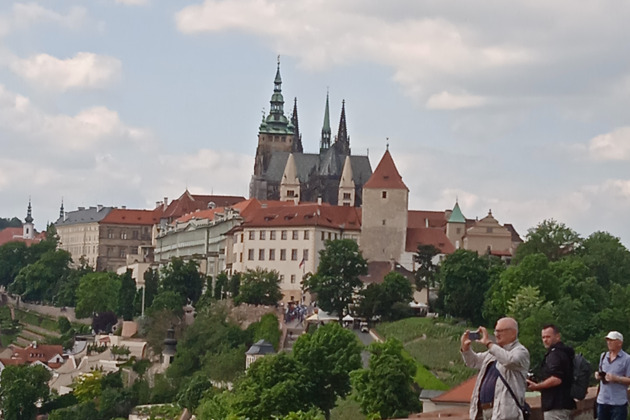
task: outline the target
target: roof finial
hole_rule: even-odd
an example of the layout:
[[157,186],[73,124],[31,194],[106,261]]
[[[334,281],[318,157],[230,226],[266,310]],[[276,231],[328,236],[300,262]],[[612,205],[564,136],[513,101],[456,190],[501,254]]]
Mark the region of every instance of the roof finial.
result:
[[277,64],[279,70],[280,64],[280,55],[278,55],[277,58]]
[[390,138],[386,137],[386,149],[388,152],[389,148],[389,139]]

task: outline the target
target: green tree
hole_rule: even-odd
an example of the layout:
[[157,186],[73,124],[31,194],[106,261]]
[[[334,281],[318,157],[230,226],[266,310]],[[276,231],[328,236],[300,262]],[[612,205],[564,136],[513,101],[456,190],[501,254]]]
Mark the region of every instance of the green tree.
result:
[[217,275],[214,286],[214,290],[213,293],[214,299],[219,300],[223,299],[225,293],[227,289],[229,279],[228,278],[227,273],[223,271]]
[[372,283],[358,293],[360,297],[358,302],[357,311],[360,316],[371,320],[375,315],[380,315],[381,311],[382,293],[382,288],[380,284]]
[[186,261],[180,258],[173,257],[168,265],[165,265],[161,270],[161,286],[162,290],[175,292],[181,295],[193,303],[197,301],[201,296],[204,283],[204,277],[199,271],[199,266],[197,262],[193,260]]
[[621,242],[619,238],[613,236],[606,232],[595,232],[583,241],[582,246],[577,253],[603,288],[609,289],[612,284],[618,284],[625,285],[630,283],[630,252]]
[[257,268],[254,270],[248,269],[242,276],[239,294],[234,299],[234,303],[237,305],[244,303],[256,305],[276,305],[282,298],[282,293],[280,289],[280,281],[278,272],[274,270],[269,271],[265,269]]
[[145,308],[151,307],[154,297],[157,295],[159,286],[159,272],[150,268],[145,271],[143,278],[145,282]]
[[267,313],[261,317],[260,321],[251,324],[247,329],[252,331],[252,341],[256,342],[261,339],[264,339],[273,345],[276,350],[278,348],[282,332],[281,331],[278,319],[274,313]]
[[102,388],[101,384],[103,377],[102,371],[98,370],[94,370],[76,377],[73,382],[74,394],[79,402],[83,403],[97,400],[100,396],[102,392]]
[[114,273],[100,272],[86,274],[81,278],[77,292],[77,297],[76,316],[80,318],[90,317],[93,313],[111,311],[117,312],[119,305],[118,301],[121,284],[121,279]]
[[132,277],[132,271],[128,269],[124,274],[120,275],[120,287],[118,297],[118,303],[117,314],[123,317],[124,321],[129,321],[133,320],[134,310],[134,305],[133,305],[136,293],[136,285],[135,281]]
[[20,366],[8,365],[2,372],[0,381],[2,385],[0,388],[0,406],[5,420],[29,420],[34,419],[37,412],[36,403],[41,400],[46,401],[50,392],[47,383],[51,376],[50,372],[44,367],[40,365],[29,366],[25,365]]
[[353,295],[359,291],[363,284],[359,276],[367,274],[367,262],[363,257],[356,242],[350,239],[339,239],[341,240],[326,241],[325,249],[320,252],[320,260],[316,274],[305,280],[305,287],[312,293],[316,293],[318,305],[324,310],[330,312],[336,312],[341,321],[348,307],[353,301]]
[[544,255],[551,261],[556,261],[565,256],[574,253],[581,245],[582,239],[576,232],[569,228],[563,223],[550,219],[542,222],[534,228],[529,229],[525,241],[517,248],[513,263],[520,263],[526,256],[539,253]]
[[89,273],[93,273],[94,269],[89,265],[84,257],[80,257],[79,263],[79,267],[70,269],[66,276],[65,276],[60,279],[54,299],[55,306],[64,307],[62,306],[76,307],[76,292],[79,286],[81,277]]
[[249,367],[244,378],[235,388],[234,399],[231,413],[253,420],[259,419],[264,420],[279,416],[287,415],[290,411],[306,410],[310,408],[310,392],[307,381],[308,369],[302,365],[287,353],[283,352],[276,355],[267,356],[258,360]]
[[67,276],[70,270],[69,265],[71,261],[71,256],[67,251],[54,249],[42,254],[39,259],[21,269],[14,282],[10,285],[9,290],[13,293],[21,295],[23,300],[30,301],[37,301],[52,302],[58,288],[59,281]]
[[351,373],[352,382],[356,391],[356,397],[364,414],[378,413],[381,419],[407,417],[410,413],[419,411],[420,405],[418,398],[412,387],[416,366],[413,360],[404,356],[402,343],[394,339],[389,339],[383,343],[374,342],[369,347],[370,355],[369,369],[361,369]]
[[414,262],[419,265],[414,274],[415,278],[415,284],[418,291],[426,288],[427,298],[427,303],[430,308],[430,289],[436,287],[437,283],[437,277],[439,266],[433,263],[434,257],[440,254],[440,250],[432,244],[419,244],[416,253],[413,257]]
[[397,320],[409,316],[410,312],[408,311],[404,312],[404,308],[409,309],[409,304],[413,299],[413,289],[409,280],[400,273],[390,272],[385,277],[382,285],[383,295],[382,293],[384,310],[382,315],[389,320]]
[[177,401],[179,405],[188,409],[192,412],[194,412],[198,406],[200,402],[208,393],[212,393],[213,387],[210,378],[202,372],[197,372],[192,376],[190,380],[181,387],[177,395]]
[[227,285],[227,293],[233,298],[234,298],[239,295],[240,288],[241,282],[241,273],[234,273],[230,279]]
[[480,257],[476,252],[460,249],[446,257],[442,263],[440,271],[440,290],[438,303],[442,310],[451,315],[469,320],[474,323],[483,323],[482,310],[484,299],[489,286],[489,262],[487,258]]
[[148,315],[162,310],[166,310],[170,311],[179,316],[183,314],[183,307],[185,303],[185,297],[179,293],[169,290],[164,290],[159,292],[157,296],[153,300],[151,307],[147,311]]
[[293,354],[298,363],[303,366],[308,375],[308,381],[312,387],[309,394],[312,404],[320,408],[325,415],[326,419],[330,419],[330,410],[335,407],[338,398],[345,398],[351,390],[350,372],[361,367],[361,355],[362,346],[353,332],[343,328],[338,323],[331,323],[320,327],[312,334],[306,334],[299,337],[293,348]]
[[27,247],[24,242],[12,241],[0,246],[0,285],[7,286],[13,282],[20,271],[23,268],[27,265]]

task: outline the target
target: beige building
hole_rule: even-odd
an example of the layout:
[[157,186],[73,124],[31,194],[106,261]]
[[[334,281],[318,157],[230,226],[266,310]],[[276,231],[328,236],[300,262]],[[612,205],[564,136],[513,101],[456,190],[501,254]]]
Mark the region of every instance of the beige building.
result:
[[326,240],[347,239],[359,241],[361,224],[360,219],[360,210],[355,207],[345,206],[333,206],[326,204],[305,203],[274,207],[262,207],[247,217],[243,224],[233,229],[233,244],[228,258],[227,268],[233,273],[259,268],[278,271],[280,278],[280,286],[284,296],[283,301],[305,301],[309,298],[304,295],[301,284],[303,277],[316,272],[319,261],[319,252],[324,249]]

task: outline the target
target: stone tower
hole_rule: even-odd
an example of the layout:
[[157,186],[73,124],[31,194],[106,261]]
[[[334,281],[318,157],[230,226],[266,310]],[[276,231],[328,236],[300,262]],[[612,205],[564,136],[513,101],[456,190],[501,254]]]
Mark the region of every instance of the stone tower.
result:
[[387,149],[376,169],[363,187],[362,221],[361,236],[361,247],[364,257],[369,261],[399,261],[405,249],[408,214],[408,197],[409,191],[398,171],[389,151]]

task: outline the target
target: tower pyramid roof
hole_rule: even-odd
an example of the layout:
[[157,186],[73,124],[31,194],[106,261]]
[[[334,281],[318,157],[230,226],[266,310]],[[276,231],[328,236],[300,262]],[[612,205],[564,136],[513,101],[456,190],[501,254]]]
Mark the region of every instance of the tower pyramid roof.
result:
[[404,189],[409,191],[397,169],[389,150],[386,151],[375,170],[369,179],[364,185],[364,188],[383,189],[383,188],[392,189]]
[[456,202],[448,221],[450,223],[465,223],[466,221],[465,217],[464,217],[458,204],[458,202]]

